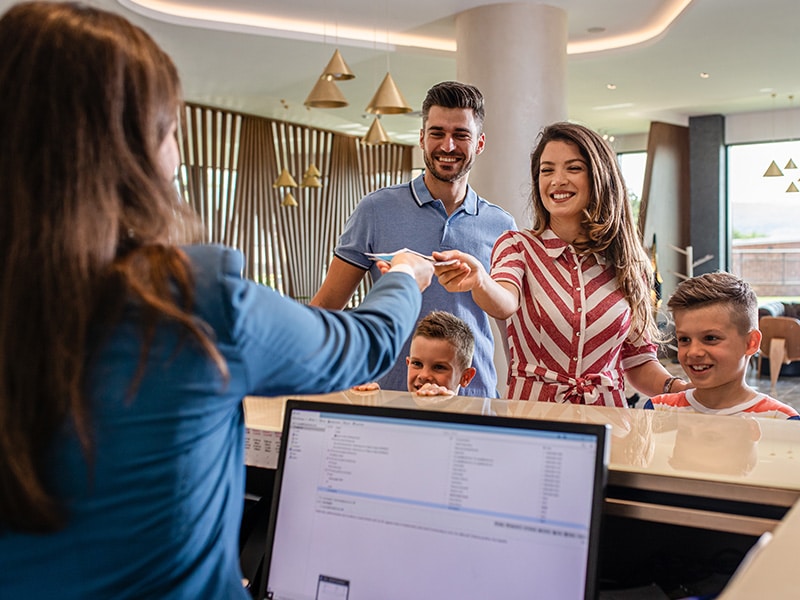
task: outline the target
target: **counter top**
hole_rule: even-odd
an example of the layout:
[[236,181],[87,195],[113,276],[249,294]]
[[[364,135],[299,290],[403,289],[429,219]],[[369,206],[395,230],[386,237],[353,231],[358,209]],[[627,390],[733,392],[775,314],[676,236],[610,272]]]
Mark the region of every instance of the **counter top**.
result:
[[[684,520],[684,524],[757,535],[773,529],[783,515],[800,497],[800,423],[794,421],[666,412],[632,408],[628,409],[466,397],[422,397],[406,392],[387,391],[359,392],[350,390],[334,394],[292,397],[342,403],[388,406],[534,419],[603,423],[611,426],[609,481],[611,512],[619,509],[631,516],[665,522]],[[659,515],[651,499],[644,500],[624,494],[615,501],[613,487],[672,496],[712,498],[724,504],[734,503],[781,508],[776,514],[756,514],[750,509],[721,511],[749,514],[747,524],[733,524],[727,517],[717,524],[707,506],[698,512],[690,501],[665,502],[681,506],[681,514]],[[275,398],[249,397],[245,400],[246,423],[251,435],[280,435],[286,397]],[[276,443],[272,450],[277,460]]]
[[[325,395],[296,397],[339,403],[378,405],[524,418],[610,424],[612,430],[610,470],[717,481],[791,490],[800,495],[800,423],[780,420],[663,412],[632,408],[628,409],[465,397],[421,397],[408,393],[381,390],[369,393],[349,391]],[[247,428],[280,432],[286,397],[273,398],[247,397],[244,402]]]

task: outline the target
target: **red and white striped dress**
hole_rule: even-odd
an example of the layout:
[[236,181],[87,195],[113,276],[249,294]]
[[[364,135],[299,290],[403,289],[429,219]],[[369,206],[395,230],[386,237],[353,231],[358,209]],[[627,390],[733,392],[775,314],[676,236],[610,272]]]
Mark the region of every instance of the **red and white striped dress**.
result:
[[628,339],[631,327],[631,309],[616,281],[614,267],[606,265],[605,257],[595,254],[581,255],[548,228],[538,237],[530,231],[508,231],[498,239],[493,249],[491,275],[495,281],[509,282],[520,289],[520,308],[508,320],[508,335],[510,351],[508,382],[508,398],[626,407],[624,371],[656,359],[656,345],[644,340],[633,341]]

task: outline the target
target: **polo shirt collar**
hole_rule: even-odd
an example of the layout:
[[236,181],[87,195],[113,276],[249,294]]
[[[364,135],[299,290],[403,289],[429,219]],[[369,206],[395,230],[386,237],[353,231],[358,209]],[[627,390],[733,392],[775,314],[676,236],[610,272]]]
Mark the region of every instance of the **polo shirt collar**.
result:
[[[433,202],[436,200],[429,191],[424,182],[424,173],[411,181],[409,185],[413,196],[419,206]],[[462,210],[468,214],[472,215],[476,215],[478,211],[478,196],[468,183],[466,196],[464,200],[461,204],[458,210]]]
[[[548,226],[539,237],[544,247],[546,254],[553,259],[560,257],[571,245],[561,239]],[[600,253],[592,253],[599,265],[606,265],[606,258]]]

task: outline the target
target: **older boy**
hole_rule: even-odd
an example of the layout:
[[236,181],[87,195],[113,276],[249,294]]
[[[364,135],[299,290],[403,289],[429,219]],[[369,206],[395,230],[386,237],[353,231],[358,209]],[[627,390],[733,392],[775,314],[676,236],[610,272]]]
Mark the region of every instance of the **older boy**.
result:
[[747,283],[729,273],[715,272],[691,278],[680,283],[668,303],[675,323],[679,362],[695,387],[685,391],[655,396],[645,403],[644,408],[654,408],[658,410],[677,410],[710,414],[746,414],[761,418],[800,419],[797,410],[749,387],[745,381],[749,358],[758,351],[761,339],[758,323],[756,295]]

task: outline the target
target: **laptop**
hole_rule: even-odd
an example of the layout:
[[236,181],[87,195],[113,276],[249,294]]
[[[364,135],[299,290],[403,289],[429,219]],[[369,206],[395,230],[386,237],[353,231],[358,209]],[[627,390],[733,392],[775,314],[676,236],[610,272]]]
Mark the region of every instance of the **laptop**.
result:
[[264,570],[266,597],[275,600],[465,600],[550,598],[563,600],[595,598],[600,522],[607,470],[609,436],[605,425],[510,418],[423,410],[287,400],[280,453],[269,525]]

